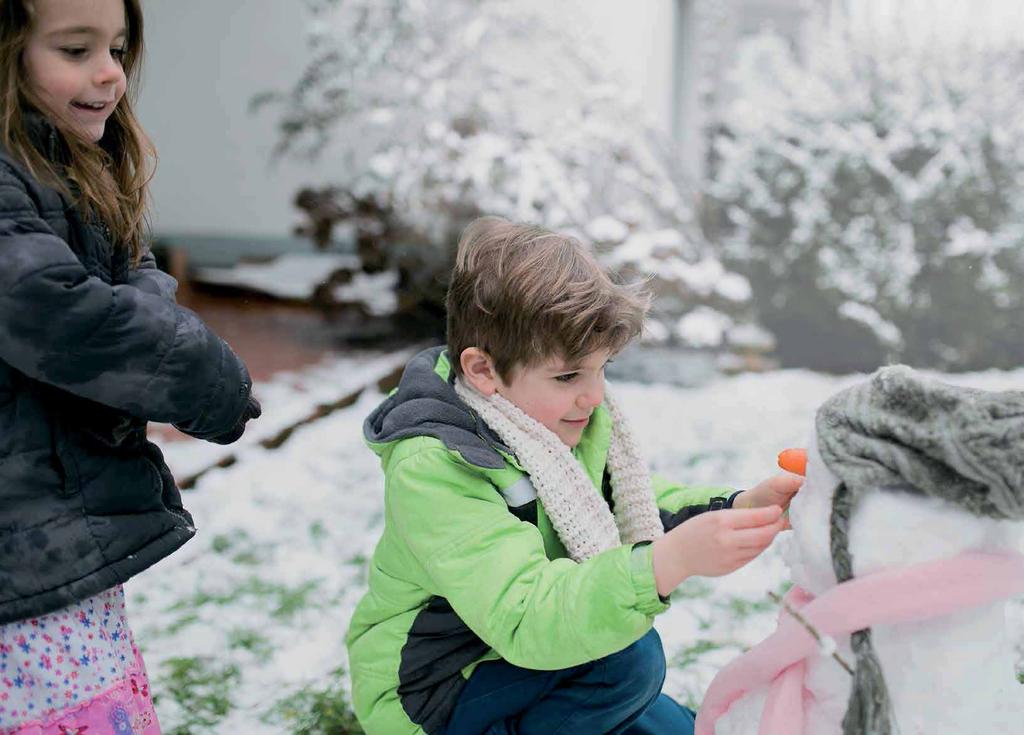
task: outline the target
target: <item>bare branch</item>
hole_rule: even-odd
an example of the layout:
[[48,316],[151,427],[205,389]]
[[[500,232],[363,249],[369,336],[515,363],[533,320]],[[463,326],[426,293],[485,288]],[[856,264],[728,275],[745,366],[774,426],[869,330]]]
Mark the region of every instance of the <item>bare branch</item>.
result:
[[[777,594],[769,591],[769,595],[773,601],[783,606],[786,612],[799,622],[812,636],[819,645],[823,645],[824,641],[821,635],[804,617]],[[838,652],[833,652],[832,656],[850,676],[854,676],[854,671],[850,665],[840,656]]]

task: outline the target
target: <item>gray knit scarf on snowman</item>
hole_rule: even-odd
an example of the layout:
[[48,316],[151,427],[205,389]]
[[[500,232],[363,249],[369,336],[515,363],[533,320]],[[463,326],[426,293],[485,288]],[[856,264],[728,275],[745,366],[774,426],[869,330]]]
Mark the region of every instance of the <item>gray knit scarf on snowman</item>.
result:
[[455,382],[455,389],[460,398],[481,417],[512,451],[529,476],[547,516],[572,559],[581,562],[609,549],[622,545],[652,540],[664,534],[651,483],[649,473],[624,416],[609,394],[605,393],[605,404],[612,418],[612,432],[607,461],[611,481],[614,515],[570,449],[551,431],[499,394],[485,397],[459,378]]
[[[978,516],[1024,520],[1024,391],[993,392],[952,386],[924,378],[904,365],[878,370],[870,380],[832,396],[817,412],[816,423],[819,451],[831,471],[842,481],[834,496],[830,527],[833,568],[840,583],[853,578],[848,532],[851,515],[858,498],[868,491],[886,488],[940,498]],[[868,629],[850,636],[857,663],[851,695],[843,722],[843,735],[892,735],[890,699]]]

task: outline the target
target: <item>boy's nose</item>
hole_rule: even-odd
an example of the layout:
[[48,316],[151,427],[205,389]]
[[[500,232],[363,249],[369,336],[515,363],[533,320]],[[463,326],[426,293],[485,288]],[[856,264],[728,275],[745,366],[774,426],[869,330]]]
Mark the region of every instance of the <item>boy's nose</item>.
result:
[[600,384],[591,387],[580,394],[577,399],[577,406],[582,409],[591,410],[600,405],[603,401],[604,385]]

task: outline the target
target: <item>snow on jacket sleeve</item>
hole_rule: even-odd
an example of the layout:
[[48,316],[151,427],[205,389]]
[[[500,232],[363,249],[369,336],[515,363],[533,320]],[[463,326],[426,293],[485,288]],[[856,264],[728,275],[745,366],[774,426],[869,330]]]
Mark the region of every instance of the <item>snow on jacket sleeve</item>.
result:
[[439,447],[422,449],[410,455],[393,456],[387,474],[388,521],[421,566],[429,593],[445,597],[462,620],[505,660],[520,667],[549,670],[565,668],[604,657],[631,644],[650,629],[655,615],[668,607],[656,594],[650,545],[614,548],[580,564],[568,559],[547,559],[539,529],[514,517],[494,486],[472,468],[457,462],[447,450]]
[[190,432],[203,438],[227,431],[236,423],[247,402],[250,383],[245,367],[224,342],[212,333],[195,314],[152,292],[126,284],[112,286],[88,273],[67,244],[42,220],[21,179],[0,166],[0,358],[28,376],[83,397],[126,411],[140,418],[171,423],[188,421]]

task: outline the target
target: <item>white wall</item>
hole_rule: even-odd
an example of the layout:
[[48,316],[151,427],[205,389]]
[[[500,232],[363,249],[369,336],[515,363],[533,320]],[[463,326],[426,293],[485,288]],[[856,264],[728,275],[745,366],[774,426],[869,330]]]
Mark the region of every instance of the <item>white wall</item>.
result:
[[147,52],[139,103],[139,118],[157,147],[160,159],[153,185],[153,224],[156,232],[278,236],[287,234],[299,217],[290,202],[299,186],[322,179],[322,174],[307,166],[285,160],[272,166],[270,160],[275,138],[273,109],[251,114],[248,109],[252,95],[270,89],[287,89],[301,70],[305,56],[303,4],[294,0],[144,0]]
[[[248,109],[251,96],[263,91],[290,88],[306,60],[304,3],[300,0],[144,0],[148,51],[139,108],[141,121],[156,143],[161,160],[153,186],[156,233],[285,236],[299,217],[290,202],[298,187],[330,180],[327,168],[286,159],[270,164],[275,137],[273,108],[254,115]],[[690,171],[699,176],[704,152],[700,134],[708,113],[698,91],[704,73],[713,79],[723,66],[738,35],[766,22],[792,26],[797,16],[815,5],[844,2],[859,7],[861,0],[748,0],[721,6],[730,29],[713,43],[724,58],[710,61],[713,68],[702,71],[710,37],[721,32],[701,27],[693,13],[693,0],[516,0],[536,8],[554,9],[571,23],[588,24],[627,83],[634,84],[656,124],[678,135]],[[1024,28],[1021,0],[985,0],[995,26]],[[962,23],[964,14],[982,15],[975,0],[942,0],[942,8]],[[678,56],[673,46],[677,4],[683,13],[682,43]],[[900,7],[917,8],[925,15],[935,0],[899,0]],[[897,0],[872,0],[871,7],[880,13]],[[673,92],[673,64],[682,64],[679,88]]]
[[627,2],[620,0],[577,0],[580,9],[585,12],[594,35],[605,44],[614,65],[620,69],[622,77],[626,82],[635,85],[654,121],[666,132],[671,131],[672,119],[673,50],[676,0],[634,0]]
[[[160,162],[153,186],[155,232],[276,236],[286,235],[299,216],[290,203],[295,191],[303,185],[329,180],[325,171],[286,159],[272,166],[269,161],[275,138],[273,108],[254,115],[247,110],[252,95],[270,89],[289,89],[306,60],[304,4],[298,0],[143,0],[148,51],[139,103],[140,119],[157,146]],[[637,86],[655,120],[669,130],[671,115],[672,0],[583,0],[580,11],[592,20],[595,35],[604,41],[626,79]]]

